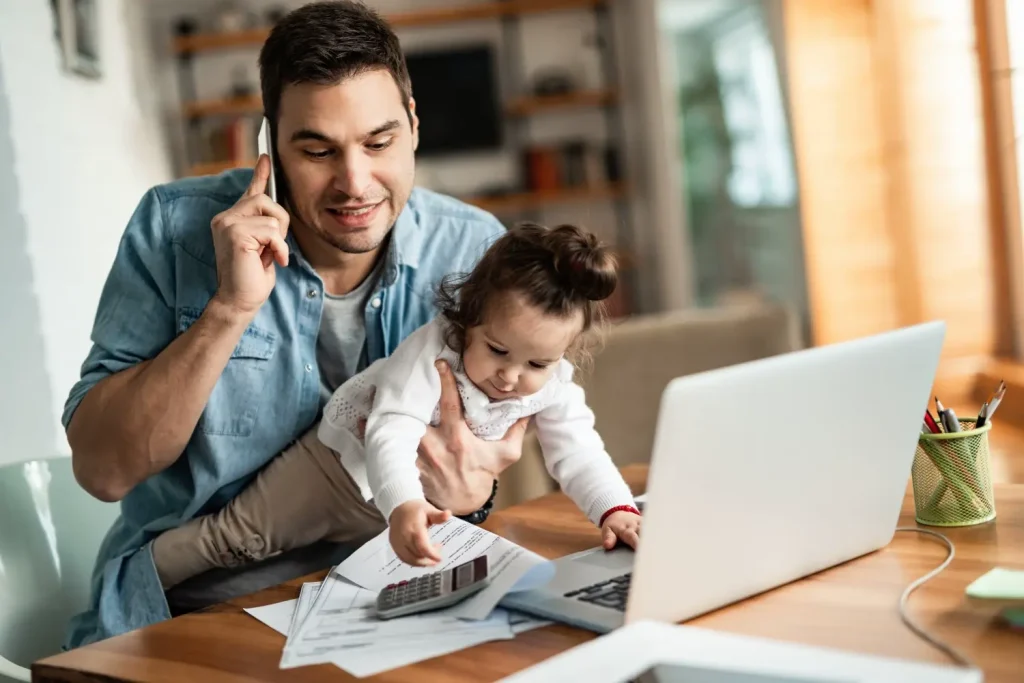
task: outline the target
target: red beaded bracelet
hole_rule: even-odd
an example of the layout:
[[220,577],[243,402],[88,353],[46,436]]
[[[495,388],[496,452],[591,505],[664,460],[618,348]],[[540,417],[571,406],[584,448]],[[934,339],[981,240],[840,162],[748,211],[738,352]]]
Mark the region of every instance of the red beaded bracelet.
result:
[[621,506],[616,506],[604,512],[600,519],[599,526],[602,526],[606,518],[613,513],[619,511],[624,511],[631,512],[639,516],[641,513],[636,507],[628,505],[619,505]]

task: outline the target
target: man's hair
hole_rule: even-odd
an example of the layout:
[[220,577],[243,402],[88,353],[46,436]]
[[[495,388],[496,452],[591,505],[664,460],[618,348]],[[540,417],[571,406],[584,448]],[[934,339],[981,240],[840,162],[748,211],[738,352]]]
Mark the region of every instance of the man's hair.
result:
[[411,95],[411,85],[404,56],[397,37],[387,22],[373,10],[354,0],[336,0],[307,4],[287,14],[272,29],[260,52],[259,65],[264,112],[276,132],[281,96],[286,85],[307,83],[331,85],[370,70],[385,69],[390,72],[397,85],[408,114]]

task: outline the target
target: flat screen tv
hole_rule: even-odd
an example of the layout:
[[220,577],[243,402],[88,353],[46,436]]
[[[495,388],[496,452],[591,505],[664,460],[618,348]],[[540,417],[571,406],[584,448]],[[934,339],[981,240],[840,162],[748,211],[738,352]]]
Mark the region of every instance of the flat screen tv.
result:
[[420,124],[419,156],[432,156],[500,148],[502,144],[502,125],[497,84],[495,76],[493,49],[487,45],[474,45],[450,49],[407,53],[406,60]]

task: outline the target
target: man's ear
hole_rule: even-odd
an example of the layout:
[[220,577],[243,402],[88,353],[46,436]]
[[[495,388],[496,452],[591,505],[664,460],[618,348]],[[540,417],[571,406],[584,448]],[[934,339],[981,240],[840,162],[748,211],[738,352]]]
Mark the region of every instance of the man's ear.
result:
[[414,98],[410,97],[408,109],[409,113],[411,127],[413,151],[416,151],[418,147],[419,137],[419,121],[416,112],[416,103]]

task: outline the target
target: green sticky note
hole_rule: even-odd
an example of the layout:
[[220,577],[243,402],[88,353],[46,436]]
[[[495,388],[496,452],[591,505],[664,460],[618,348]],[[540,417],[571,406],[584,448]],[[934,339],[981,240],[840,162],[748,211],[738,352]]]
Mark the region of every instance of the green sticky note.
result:
[[971,583],[966,589],[966,594],[972,598],[1004,600],[1024,600],[1024,571],[1001,568],[994,568]]

